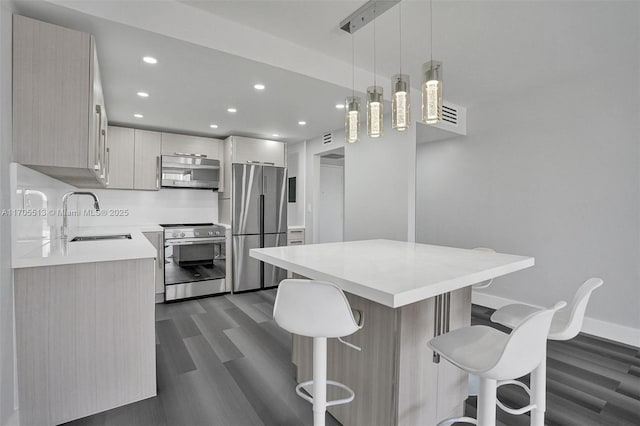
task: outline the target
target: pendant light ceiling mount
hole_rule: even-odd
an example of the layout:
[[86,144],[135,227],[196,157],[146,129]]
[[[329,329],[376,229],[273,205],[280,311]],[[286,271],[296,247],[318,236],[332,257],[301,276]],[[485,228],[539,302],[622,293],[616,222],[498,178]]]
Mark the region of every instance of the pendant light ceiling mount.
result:
[[380,1],[370,0],[346,18],[341,21],[339,25],[339,28],[350,34],[354,33],[376,19],[379,16],[400,2],[400,0],[394,0]]

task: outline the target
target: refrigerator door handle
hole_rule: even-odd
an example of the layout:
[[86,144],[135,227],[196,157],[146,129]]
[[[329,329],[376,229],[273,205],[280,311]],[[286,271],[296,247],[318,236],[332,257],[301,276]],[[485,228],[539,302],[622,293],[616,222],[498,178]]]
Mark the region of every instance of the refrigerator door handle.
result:
[[261,247],[264,247],[264,220],[265,206],[264,194],[261,194],[259,198],[259,212],[260,216],[259,225],[260,226],[259,230],[261,241],[260,240]]

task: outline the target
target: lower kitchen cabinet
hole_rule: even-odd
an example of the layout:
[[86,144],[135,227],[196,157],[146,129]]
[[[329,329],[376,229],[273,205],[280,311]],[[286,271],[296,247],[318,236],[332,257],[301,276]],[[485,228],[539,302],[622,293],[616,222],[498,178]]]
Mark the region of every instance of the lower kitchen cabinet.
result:
[[157,252],[155,275],[155,289],[156,295],[163,294],[165,290],[164,273],[164,235],[162,231],[155,232],[144,232],[143,234],[153,245],[156,248]]
[[55,425],[114,408],[156,395],[154,272],[155,265],[152,258],[24,268],[15,269],[15,307],[20,419],[22,425]]
[[287,235],[287,245],[301,245],[305,244],[305,228],[289,228]]

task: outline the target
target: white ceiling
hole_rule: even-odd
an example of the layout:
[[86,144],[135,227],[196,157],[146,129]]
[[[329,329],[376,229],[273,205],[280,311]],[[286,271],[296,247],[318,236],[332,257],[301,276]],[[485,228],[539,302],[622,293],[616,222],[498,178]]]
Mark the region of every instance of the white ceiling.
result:
[[[295,1],[157,1],[131,2],[52,0],[67,7],[58,7],[47,3],[31,1],[18,2],[18,9],[27,15],[96,34],[110,119],[119,123],[222,137],[233,134],[270,138],[277,131],[287,142],[308,139],[343,126],[343,114],[334,107],[347,95],[351,68],[351,36],[338,28],[339,22],[366,2],[362,1],[299,0]],[[444,98],[467,107],[513,96],[595,72],[606,74],[608,63],[637,66],[628,52],[638,48],[637,32],[639,7],[633,2],[597,1],[435,1],[433,5],[434,58],[444,61]],[[428,1],[403,0],[403,69],[411,75],[413,87],[420,85],[420,67],[430,54]],[[399,71],[398,5],[376,19],[378,79],[383,81]],[[357,79],[368,80],[373,69],[373,24],[355,33]],[[161,62],[154,68],[144,65],[139,58],[146,54],[156,55]],[[256,93],[252,87],[257,81],[268,86],[264,93]],[[145,90],[152,95],[146,100],[137,98],[134,92]],[[238,107],[238,114],[231,116],[225,111],[228,106]],[[356,80],[356,86],[362,88],[374,82]],[[141,121],[131,118],[136,111],[146,115]],[[197,44],[180,41],[160,34],[169,34]],[[214,132],[208,126],[213,122],[221,126]],[[113,16],[118,23],[95,16]],[[297,125],[298,120],[308,121],[304,128]],[[68,7],[93,13],[87,16]],[[174,22],[173,29],[160,22]]]
[[[345,88],[278,68],[172,38],[109,21],[43,2],[28,1],[18,3],[18,12],[34,18],[95,34],[108,113],[109,123],[224,138],[230,134],[294,142],[312,138],[342,126],[344,121],[343,112],[334,108],[350,92]],[[157,57],[159,63],[153,66],[143,63],[141,58],[146,55]],[[139,91],[149,92],[150,96],[144,100],[135,94]],[[252,87],[256,83],[264,84],[266,89],[259,92]],[[225,110],[234,106],[239,111],[232,115]],[[145,118],[135,119],[133,113],[141,113]],[[214,130],[208,126],[214,123],[220,126]],[[300,126],[297,121],[306,121],[306,126]],[[281,137],[272,137],[275,132]]]
[[[465,107],[484,101],[503,98],[538,87],[546,82],[561,81],[594,71],[598,64],[629,60],[628,51],[638,48],[638,40],[624,36],[624,26],[629,25],[629,32],[634,35],[639,16],[624,17],[624,11],[632,8],[630,2],[594,1],[509,1],[475,0],[467,1],[433,0],[433,58],[444,61],[444,98]],[[276,1],[272,0],[218,1],[184,0],[183,3],[331,55],[346,62],[351,62],[351,36],[338,28],[340,22],[366,1],[326,0]],[[421,65],[430,57],[428,0],[402,0],[401,4],[403,21],[403,60],[405,72],[410,73],[413,87],[419,87]],[[377,47],[377,73],[388,78],[398,72],[399,6],[395,6],[376,19]],[[356,65],[367,70],[373,70],[373,25],[369,24],[355,33]]]

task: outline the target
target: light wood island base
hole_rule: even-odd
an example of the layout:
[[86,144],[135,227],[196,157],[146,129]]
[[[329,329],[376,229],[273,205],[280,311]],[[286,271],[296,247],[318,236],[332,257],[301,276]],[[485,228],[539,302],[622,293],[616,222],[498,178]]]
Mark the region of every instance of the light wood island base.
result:
[[[462,414],[464,401],[467,397],[468,381],[466,373],[443,360],[438,363],[433,362],[433,352],[427,348],[427,343],[434,335],[436,298],[431,298],[394,309],[352,294],[346,293],[352,308],[364,312],[364,328],[344,340],[363,348],[361,352],[343,345],[336,339],[328,339],[328,379],[343,383],[355,391],[355,400],[348,404],[330,407],[328,411],[344,425],[372,426],[377,425],[435,425],[439,420]],[[469,286],[450,293],[450,330],[470,325],[471,305],[471,290]],[[297,381],[301,382],[312,379],[312,339],[294,334],[292,360],[297,367]],[[329,400],[344,396],[330,387],[327,394]]]

